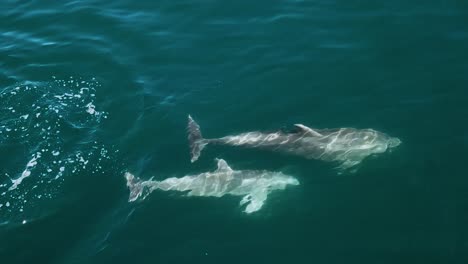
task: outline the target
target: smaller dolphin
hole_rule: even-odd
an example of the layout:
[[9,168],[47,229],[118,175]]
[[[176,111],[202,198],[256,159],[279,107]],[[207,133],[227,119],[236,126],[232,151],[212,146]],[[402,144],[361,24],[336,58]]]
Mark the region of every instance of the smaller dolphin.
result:
[[309,159],[314,159],[341,163],[339,168],[346,169],[356,166],[367,157],[373,154],[383,153],[400,145],[401,141],[397,138],[389,136],[381,132],[371,129],[340,128],[334,129],[314,129],[301,124],[295,124],[296,131],[288,132],[279,131],[272,133],[265,133],[257,131],[211,139],[204,139],[199,126],[189,114],[188,119],[188,137],[191,155],[191,162],[196,162],[205,146],[209,144],[236,146],[269,150],[303,157]]
[[222,159],[217,159],[217,169],[213,172],[207,172],[196,175],[191,175],[180,178],[170,178],[160,181],[149,180],[147,181],[142,181],[127,171],[125,177],[127,181],[127,185],[130,191],[129,202],[136,201],[140,196],[142,200],[153,191],[158,189],[164,191],[178,191],[183,192],[188,191],[187,196],[195,196],[220,197],[226,195],[243,196],[240,205],[248,204],[243,212],[250,213],[260,210],[266,200],[269,193],[275,190],[283,190],[289,185],[299,185],[298,180],[293,177],[284,174],[280,172],[271,172],[263,170],[234,170]]

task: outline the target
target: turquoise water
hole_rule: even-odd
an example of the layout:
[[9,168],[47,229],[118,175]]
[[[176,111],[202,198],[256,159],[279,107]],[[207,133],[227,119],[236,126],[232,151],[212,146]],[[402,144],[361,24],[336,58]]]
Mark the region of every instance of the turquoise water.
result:
[[[138,1],[3,1],[0,14],[0,256],[2,263],[188,263],[468,263],[468,182],[466,170],[468,135],[468,6],[460,1],[431,1],[427,2],[385,1]],[[301,123],[316,128],[354,127],[375,129],[401,139],[402,144],[394,151],[366,159],[355,173],[338,174],[334,164],[262,151],[217,146],[207,148],[197,163],[191,164],[186,132],[188,113],[198,120],[206,137],[215,137],[255,130],[273,131]],[[284,172],[297,178],[301,185],[271,194],[261,211],[248,215],[242,212],[238,197],[186,197],[176,193],[154,192],[142,202],[128,203],[128,192],[123,175],[127,170],[141,178],[158,180],[215,170],[215,157],[224,158],[234,169],[261,169]]]

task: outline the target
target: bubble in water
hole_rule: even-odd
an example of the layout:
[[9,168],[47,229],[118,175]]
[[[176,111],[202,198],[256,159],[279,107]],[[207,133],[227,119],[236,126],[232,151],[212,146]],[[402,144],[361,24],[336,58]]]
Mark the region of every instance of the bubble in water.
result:
[[32,82],[28,81],[7,87],[0,87],[0,152],[9,154],[0,156],[0,162],[7,165],[0,168],[0,207],[0,218],[15,214],[22,215],[41,200],[53,198],[60,190],[63,180],[73,175],[78,175],[85,169],[96,172],[102,171],[101,161],[110,159],[108,150],[95,140],[88,140],[93,136],[90,131],[96,131],[103,118],[107,118],[108,113],[99,108],[95,94],[100,85],[96,80],[84,80],[80,78],[60,79],[54,77],[52,82]]

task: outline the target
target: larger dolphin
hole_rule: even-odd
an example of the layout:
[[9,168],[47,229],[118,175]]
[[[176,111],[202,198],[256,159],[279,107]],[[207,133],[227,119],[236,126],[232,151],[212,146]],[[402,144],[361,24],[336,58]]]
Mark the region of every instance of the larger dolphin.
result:
[[190,146],[191,157],[191,161],[196,162],[205,146],[209,144],[215,144],[265,149],[300,156],[309,159],[314,159],[339,162],[341,169],[347,169],[355,166],[368,156],[374,154],[382,153],[401,144],[399,139],[371,129],[340,128],[336,129],[314,129],[301,124],[295,124],[296,131],[292,132],[286,132],[280,131],[272,133],[252,132],[244,133],[212,139],[207,139],[203,138],[199,126],[189,114],[188,119],[188,138]]
[[130,173],[125,173],[125,177],[127,181],[127,185],[130,191],[129,201],[132,202],[141,197],[143,199],[150,193],[155,190],[188,192],[187,196],[205,196],[220,197],[226,195],[243,196],[240,205],[246,204],[245,213],[251,213],[260,210],[266,200],[269,193],[275,190],[283,190],[289,185],[298,185],[299,183],[297,179],[279,172],[273,172],[261,170],[233,170],[223,159],[217,159],[217,169],[213,172],[209,172],[193,175],[185,176],[181,178],[170,178],[160,181],[149,180],[147,181],[142,181]]

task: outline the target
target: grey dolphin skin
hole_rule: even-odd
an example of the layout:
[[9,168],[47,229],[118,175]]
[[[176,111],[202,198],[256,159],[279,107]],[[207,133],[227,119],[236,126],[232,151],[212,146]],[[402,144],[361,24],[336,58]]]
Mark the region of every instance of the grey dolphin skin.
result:
[[260,210],[266,200],[269,193],[275,190],[283,190],[289,185],[299,185],[298,180],[292,177],[279,172],[273,172],[262,170],[233,170],[223,159],[217,159],[217,169],[213,172],[207,172],[196,175],[191,175],[180,178],[170,178],[160,181],[149,180],[147,181],[142,181],[130,173],[125,173],[125,177],[127,181],[127,185],[130,191],[129,202],[135,201],[139,198],[143,199],[150,193],[155,190],[188,192],[187,196],[203,196],[220,197],[226,195],[243,196],[240,205],[248,204],[243,212],[250,213]]
[[207,139],[203,138],[199,126],[189,114],[188,119],[188,138],[190,146],[191,158],[191,162],[196,162],[205,146],[209,144],[214,144],[246,147],[270,150],[303,157],[309,159],[313,159],[338,162],[341,169],[347,169],[357,165],[368,156],[385,152],[396,147],[402,143],[399,139],[371,129],[340,128],[336,129],[314,129],[301,124],[295,124],[296,132],[284,132],[280,131],[272,133],[252,132],[244,133],[212,139]]

